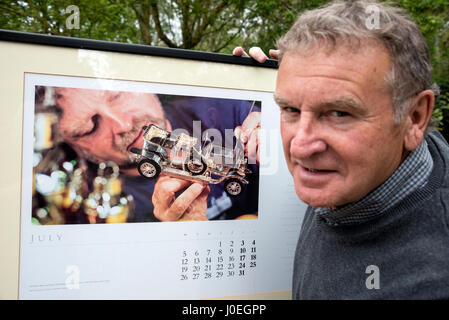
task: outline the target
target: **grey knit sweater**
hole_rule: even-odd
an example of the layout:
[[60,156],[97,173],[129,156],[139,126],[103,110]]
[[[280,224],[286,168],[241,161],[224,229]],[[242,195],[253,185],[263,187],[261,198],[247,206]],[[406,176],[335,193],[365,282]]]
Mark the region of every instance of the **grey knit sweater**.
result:
[[433,170],[426,185],[415,191],[395,206],[376,219],[358,225],[348,226],[330,226],[309,207],[304,219],[296,251],[293,278],[293,299],[449,299],[449,145],[439,133],[433,131],[426,139],[434,164]]

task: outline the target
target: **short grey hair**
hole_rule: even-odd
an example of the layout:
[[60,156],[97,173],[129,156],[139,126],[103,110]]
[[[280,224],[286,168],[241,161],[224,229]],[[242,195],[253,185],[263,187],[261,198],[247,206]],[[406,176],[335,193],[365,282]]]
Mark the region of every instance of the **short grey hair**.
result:
[[[331,50],[343,43],[360,46],[368,41],[375,41],[385,47],[389,52],[392,63],[391,69],[385,80],[391,92],[395,124],[401,123],[405,116],[412,98],[421,91],[431,89],[437,98],[439,94],[438,86],[432,82],[432,68],[430,62],[430,56],[426,41],[415,22],[414,23],[405,10],[375,1],[358,0],[360,1],[334,1],[319,9],[305,11],[298,19],[284,36],[278,40],[277,46],[280,50],[280,63],[284,53],[290,51],[304,51],[324,42]],[[373,9],[378,16],[378,24],[374,26],[368,24]]]

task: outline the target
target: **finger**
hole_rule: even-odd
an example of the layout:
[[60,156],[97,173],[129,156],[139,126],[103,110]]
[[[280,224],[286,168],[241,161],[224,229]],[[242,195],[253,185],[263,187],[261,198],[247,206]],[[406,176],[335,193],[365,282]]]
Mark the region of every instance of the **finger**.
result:
[[235,56],[247,56],[247,57],[249,56],[244,50],[242,47],[238,47],[234,48],[234,49],[232,53]]
[[237,126],[234,130],[234,135],[241,143],[245,144],[247,142],[247,138],[248,138],[244,132],[241,126]]
[[249,136],[253,130],[260,127],[261,117],[261,113],[256,111],[250,113],[243,122],[242,125],[242,129],[244,134],[246,134],[249,138]]
[[206,200],[209,195],[211,188],[210,190],[210,186],[206,185],[206,186],[203,191],[201,195],[199,196],[202,197],[203,201],[205,198]]
[[210,187],[206,186],[197,199],[194,200],[188,209],[183,215],[180,219],[180,221],[193,221],[191,220],[198,221],[202,220],[204,221],[208,220],[206,215],[207,209],[207,198],[210,192]]
[[155,217],[162,221],[166,220],[164,213],[168,210],[170,206],[175,200],[175,193],[180,190],[181,190],[190,184],[190,182],[185,180],[173,178],[168,176],[159,177],[159,178],[156,182],[153,193],[152,200],[154,208],[154,213]]
[[280,50],[270,49],[269,52],[270,57],[274,59],[279,59]]
[[174,200],[174,196],[176,192],[182,189],[190,184],[190,182],[186,180],[179,179],[173,178],[167,176],[165,177],[160,177],[157,181],[154,188],[153,197],[153,203],[155,207],[158,206],[161,210],[165,211]]
[[168,176],[160,177],[155,185],[155,191],[157,188],[159,192],[169,192],[174,193],[191,184],[191,182],[187,180],[175,178]]
[[260,163],[260,151],[259,142],[257,148],[256,160],[256,164],[259,165]]
[[234,135],[238,140],[242,132],[241,126],[237,126],[234,130]]
[[167,212],[166,217],[172,221],[179,219],[189,207],[196,198],[198,198],[203,191],[205,187],[204,185],[198,183],[194,183],[186,189],[172,204]]
[[256,60],[261,63],[265,62],[266,61],[268,57],[266,55],[262,50],[260,47],[251,47],[249,51],[249,55]]
[[247,146],[248,154],[248,160],[250,164],[256,164],[257,158],[258,149],[259,137],[259,129],[255,129],[252,133],[249,138]]

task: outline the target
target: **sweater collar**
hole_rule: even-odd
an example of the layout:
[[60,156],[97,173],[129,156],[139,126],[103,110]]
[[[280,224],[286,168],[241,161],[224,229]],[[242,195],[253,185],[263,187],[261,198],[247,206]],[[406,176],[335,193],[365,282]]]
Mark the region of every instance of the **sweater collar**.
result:
[[420,145],[407,156],[407,157],[387,180],[359,201],[341,207],[335,210],[328,208],[314,208],[314,211],[330,225],[352,225],[365,222],[375,218],[381,215],[404,199],[409,195],[426,184],[429,176],[433,168],[433,161],[426,141],[423,139]]

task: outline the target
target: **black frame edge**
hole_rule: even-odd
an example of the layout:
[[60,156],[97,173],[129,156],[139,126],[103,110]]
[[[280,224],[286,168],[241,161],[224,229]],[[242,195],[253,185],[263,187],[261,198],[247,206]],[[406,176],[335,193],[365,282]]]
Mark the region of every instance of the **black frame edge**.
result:
[[237,57],[231,55],[207,52],[191,50],[151,46],[136,44],[130,44],[118,42],[112,42],[100,40],[50,35],[10,30],[0,29],[0,41],[7,41],[54,46],[104,51],[137,54],[154,56],[205,61],[212,62],[225,63],[238,65],[262,67],[269,68],[278,68],[278,64],[277,60],[269,59],[262,64],[253,59],[248,57]]

